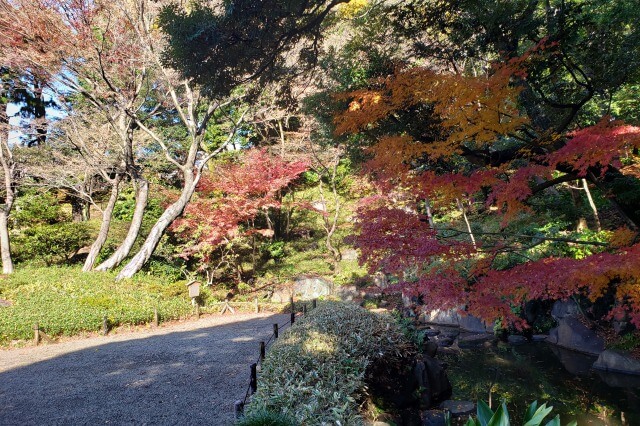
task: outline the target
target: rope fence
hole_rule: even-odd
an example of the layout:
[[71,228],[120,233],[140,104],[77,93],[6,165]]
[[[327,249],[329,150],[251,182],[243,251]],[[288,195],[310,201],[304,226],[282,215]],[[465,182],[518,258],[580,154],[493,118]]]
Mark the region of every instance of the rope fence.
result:
[[[246,390],[244,398],[241,400],[237,400],[234,404],[234,411],[236,419],[240,419],[242,417],[246,403],[250,396],[254,394],[257,390],[258,379],[257,377],[258,365],[262,365],[266,355],[266,351],[270,343],[274,342],[279,336],[279,331],[288,325],[293,325],[296,320],[296,313],[295,304],[293,298],[290,298],[290,319],[283,324],[273,323],[273,331],[267,340],[260,342],[260,350],[258,360],[250,365],[250,376],[249,383]],[[301,315],[304,316],[307,312],[307,305],[302,303]],[[312,299],[312,309],[315,309],[317,305],[316,299]]]

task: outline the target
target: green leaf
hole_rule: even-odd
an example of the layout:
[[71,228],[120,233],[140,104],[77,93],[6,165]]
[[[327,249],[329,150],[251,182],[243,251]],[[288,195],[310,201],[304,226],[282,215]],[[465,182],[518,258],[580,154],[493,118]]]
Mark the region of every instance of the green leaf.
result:
[[539,426],[543,421],[546,416],[553,410],[553,406],[547,407],[545,403],[538,408],[533,415],[530,420],[528,420],[523,426]]
[[536,412],[538,402],[537,400],[533,402],[532,402],[530,406],[528,408],[525,415],[524,420],[525,423],[532,419],[535,412]]
[[495,413],[491,409],[483,400],[479,400],[477,406],[477,419],[481,426],[486,426],[491,419]]
[[[478,423],[471,417],[470,416],[465,426],[479,426],[479,423]],[[447,424],[450,425],[450,424],[451,423]]]
[[497,410],[487,424],[487,426],[510,426],[509,416],[507,409],[506,404],[503,403]]
[[560,420],[560,416],[559,415],[555,415],[557,416],[545,424],[547,425],[545,426],[561,426]]

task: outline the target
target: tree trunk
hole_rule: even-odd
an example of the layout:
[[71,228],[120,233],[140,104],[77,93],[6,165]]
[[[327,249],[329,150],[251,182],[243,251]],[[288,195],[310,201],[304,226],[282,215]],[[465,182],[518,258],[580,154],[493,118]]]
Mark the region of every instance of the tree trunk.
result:
[[84,201],[76,197],[70,196],[70,202],[72,210],[72,218],[73,222],[81,222],[85,220],[85,213],[84,211],[85,205]]
[[598,212],[597,208],[591,195],[591,193],[589,189],[587,180],[583,178],[582,181],[583,187],[587,196],[588,201],[593,213],[596,224],[596,228],[599,233],[602,230]]
[[190,170],[185,173],[185,183],[180,198],[165,210],[161,216],[154,225],[141,248],[137,253],[121,271],[115,280],[119,280],[133,277],[144,265],[148,261],[155,250],[161,238],[166,230],[173,222],[177,218],[182,214],[195,190],[200,176],[194,176]]
[[95,262],[107,238],[112,218],[112,214],[119,195],[119,185],[122,177],[118,174],[112,182],[112,189],[110,197],[102,215],[102,221],[98,235],[96,239],[92,245],[89,253],[83,267],[83,272],[87,272],[92,270]]
[[106,260],[94,269],[100,271],[105,271],[110,270],[118,266],[129,254],[137,238],[142,225],[144,213],[147,205],[149,187],[148,182],[142,178],[138,178],[136,183],[137,185],[135,198],[136,202],[133,217],[127,235],[122,243],[114,253]]
[[474,249],[477,249],[476,241],[469,221],[463,204],[462,203],[459,199],[455,199],[458,207],[462,214],[464,220]]
[[11,256],[10,245],[9,233],[8,228],[8,214],[4,209],[0,209],[0,248],[2,263],[3,274],[10,274],[14,272],[14,267]]

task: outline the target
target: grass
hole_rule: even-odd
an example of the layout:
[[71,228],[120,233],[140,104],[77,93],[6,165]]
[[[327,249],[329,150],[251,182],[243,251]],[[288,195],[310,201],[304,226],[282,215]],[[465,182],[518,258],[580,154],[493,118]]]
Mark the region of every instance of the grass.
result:
[[8,345],[13,341],[26,340],[32,337],[34,323],[38,322],[41,329],[50,336],[68,336],[101,330],[105,314],[111,326],[143,324],[151,321],[156,307],[161,320],[177,319],[191,312],[191,305],[184,281],[170,282],[156,277],[142,276],[129,280],[115,282],[115,273],[82,273],[79,267],[50,267],[48,268],[24,268],[9,276],[5,276],[0,279],[0,298],[11,301],[13,306],[0,309],[0,345]]

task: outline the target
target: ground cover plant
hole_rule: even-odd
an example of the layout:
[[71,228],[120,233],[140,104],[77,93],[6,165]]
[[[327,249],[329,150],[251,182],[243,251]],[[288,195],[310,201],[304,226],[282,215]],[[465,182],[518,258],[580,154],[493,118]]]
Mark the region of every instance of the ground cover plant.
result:
[[110,326],[144,324],[152,321],[156,308],[161,320],[178,319],[192,312],[192,308],[184,280],[175,282],[153,276],[140,276],[133,280],[114,283],[115,274],[111,273],[102,273],[84,274],[78,267],[53,267],[51,268],[27,268],[0,279],[0,298],[10,301],[11,306],[0,309],[0,345],[6,345],[15,340],[24,340],[33,338],[33,325],[37,322],[42,330],[50,336],[73,335],[83,332],[96,332],[102,329],[104,315]]
[[333,302],[326,302],[311,311],[276,341],[269,350],[258,379],[258,389],[246,409],[247,416],[268,411],[286,415],[303,424],[314,425],[328,424],[357,425],[364,424],[361,406],[366,398],[366,369],[377,360],[386,357],[397,357],[410,345],[391,317],[369,312],[357,305]]

